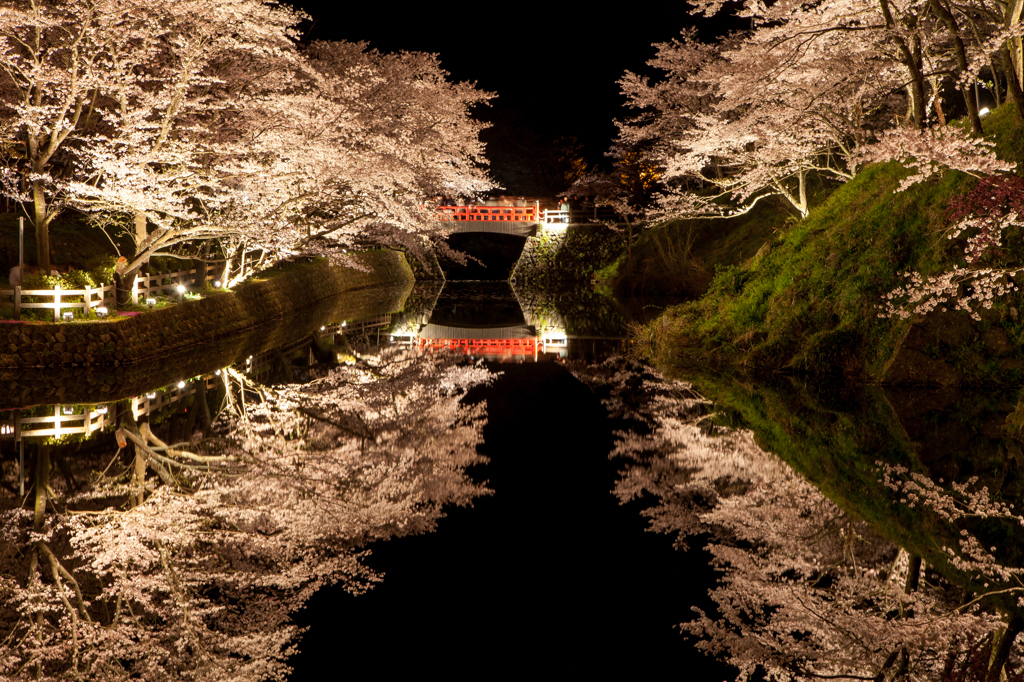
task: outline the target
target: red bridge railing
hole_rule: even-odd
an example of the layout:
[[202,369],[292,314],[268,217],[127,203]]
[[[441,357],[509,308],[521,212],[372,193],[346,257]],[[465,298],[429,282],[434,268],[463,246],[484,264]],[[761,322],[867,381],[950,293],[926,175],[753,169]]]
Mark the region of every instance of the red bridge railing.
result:
[[439,219],[443,221],[503,221],[526,222],[539,222],[541,218],[538,206],[519,207],[513,206],[439,206],[437,210]]

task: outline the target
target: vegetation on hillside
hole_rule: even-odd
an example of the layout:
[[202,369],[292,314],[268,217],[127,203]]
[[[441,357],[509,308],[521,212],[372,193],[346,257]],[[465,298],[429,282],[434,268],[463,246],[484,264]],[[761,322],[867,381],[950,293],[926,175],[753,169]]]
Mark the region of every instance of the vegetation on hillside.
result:
[[[952,171],[898,193],[894,191],[910,172],[895,161],[865,168],[851,181],[839,187],[803,220],[789,225],[777,224],[775,238],[752,258],[740,264],[718,268],[706,294],[701,299],[676,306],[640,331],[642,351],[658,365],[675,370],[697,365],[739,368],[756,371],[800,371],[877,378],[911,320],[879,319],[881,297],[903,283],[899,273],[912,270],[929,277],[962,261],[964,241],[946,239],[947,210],[951,200],[969,191],[978,181],[967,174]],[[986,117],[986,128],[1000,158],[1018,163],[1018,174],[1024,157],[1024,135],[1012,106],[1005,106]],[[1002,323],[1017,346],[1024,337],[1024,330],[1009,310],[1014,300],[998,300],[981,324]],[[990,265],[996,267],[1024,263],[1024,241],[1020,233],[1005,234],[1003,248]],[[748,221],[737,226],[738,232],[758,222]]]

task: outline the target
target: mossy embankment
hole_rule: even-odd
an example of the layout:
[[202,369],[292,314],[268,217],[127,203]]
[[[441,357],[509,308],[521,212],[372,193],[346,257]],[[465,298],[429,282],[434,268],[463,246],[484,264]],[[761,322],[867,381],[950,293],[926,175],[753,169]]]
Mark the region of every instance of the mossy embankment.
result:
[[[903,272],[914,271],[929,277],[963,262],[964,241],[947,239],[949,201],[975,187],[977,178],[951,171],[901,192],[895,191],[909,172],[894,162],[863,168],[853,180],[835,189],[801,221],[783,220],[773,228],[773,237],[752,257],[732,266],[719,264],[707,292],[697,300],[672,307],[640,331],[638,342],[648,359],[668,371],[682,372],[697,367],[759,373],[802,372],[894,383],[996,383],[1024,379],[1024,322],[1019,296],[997,300],[979,324],[958,313],[906,319],[880,318],[882,297],[904,283]],[[985,119],[986,131],[1001,159],[1018,162],[1018,173],[1024,166],[1024,133],[1013,109],[1005,106]],[[1024,263],[1024,238],[1019,232],[1005,235],[998,265]],[[743,242],[743,224],[722,239]]]

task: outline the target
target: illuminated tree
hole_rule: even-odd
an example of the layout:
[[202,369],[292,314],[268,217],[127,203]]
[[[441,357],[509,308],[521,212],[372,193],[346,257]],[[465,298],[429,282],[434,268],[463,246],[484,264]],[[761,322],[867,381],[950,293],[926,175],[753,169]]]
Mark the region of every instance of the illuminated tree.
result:
[[[0,20],[0,67],[5,75],[3,123],[5,138],[22,142],[23,172],[7,172],[6,192],[33,205],[41,267],[49,267],[48,225],[69,205],[131,232],[136,250],[125,269],[129,274],[153,255],[216,238],[228,253],[244,244],[259,246],[277,256],[313,250],[343,259],[343,250],[357,241],[398,242],[421,249],[423,237],[441,229],[421,207],[428,197],[443,194],[473,194],[491,187],[484,170],[479,124],[470,117],[472,108],[490,98],[470,84],[449,82],[435,55],[412,53],[381,55],[362,44],[316,43],[301,55],[294,44],[297,14],[261,0],[173,1],[104,0],[55,3],[35,1],[13,3]],[[23,178],[31,184],[28,196],[19,192]]]

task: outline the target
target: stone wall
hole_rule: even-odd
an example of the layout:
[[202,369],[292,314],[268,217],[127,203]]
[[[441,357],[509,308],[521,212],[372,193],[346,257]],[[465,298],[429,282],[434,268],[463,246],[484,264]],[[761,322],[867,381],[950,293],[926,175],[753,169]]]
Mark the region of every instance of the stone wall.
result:
[[37,367],[63,367],[130,364],[156,357],[164,357],[241,332],[312,306],[318,302],[343,292],[372,286],[413,281],[412,272],[403,254],[391,251],[374,251],[354,255],[369,271],[332,267],[324,261],[286,266],[283,271],[270,271],[227,292],[209,296],[200,300],[111,320],[62,323],[20,323],[0,324],[0,368]]
[[528,237],[521,256],[514,269],[511,279],[514,283],[545,287],[576,286],[584,283],[589,284],[595,272],[613,263],[625,247],[624,235],[603,225],[581,224],[564,227],[543,227],[539,229],[536,237]]

